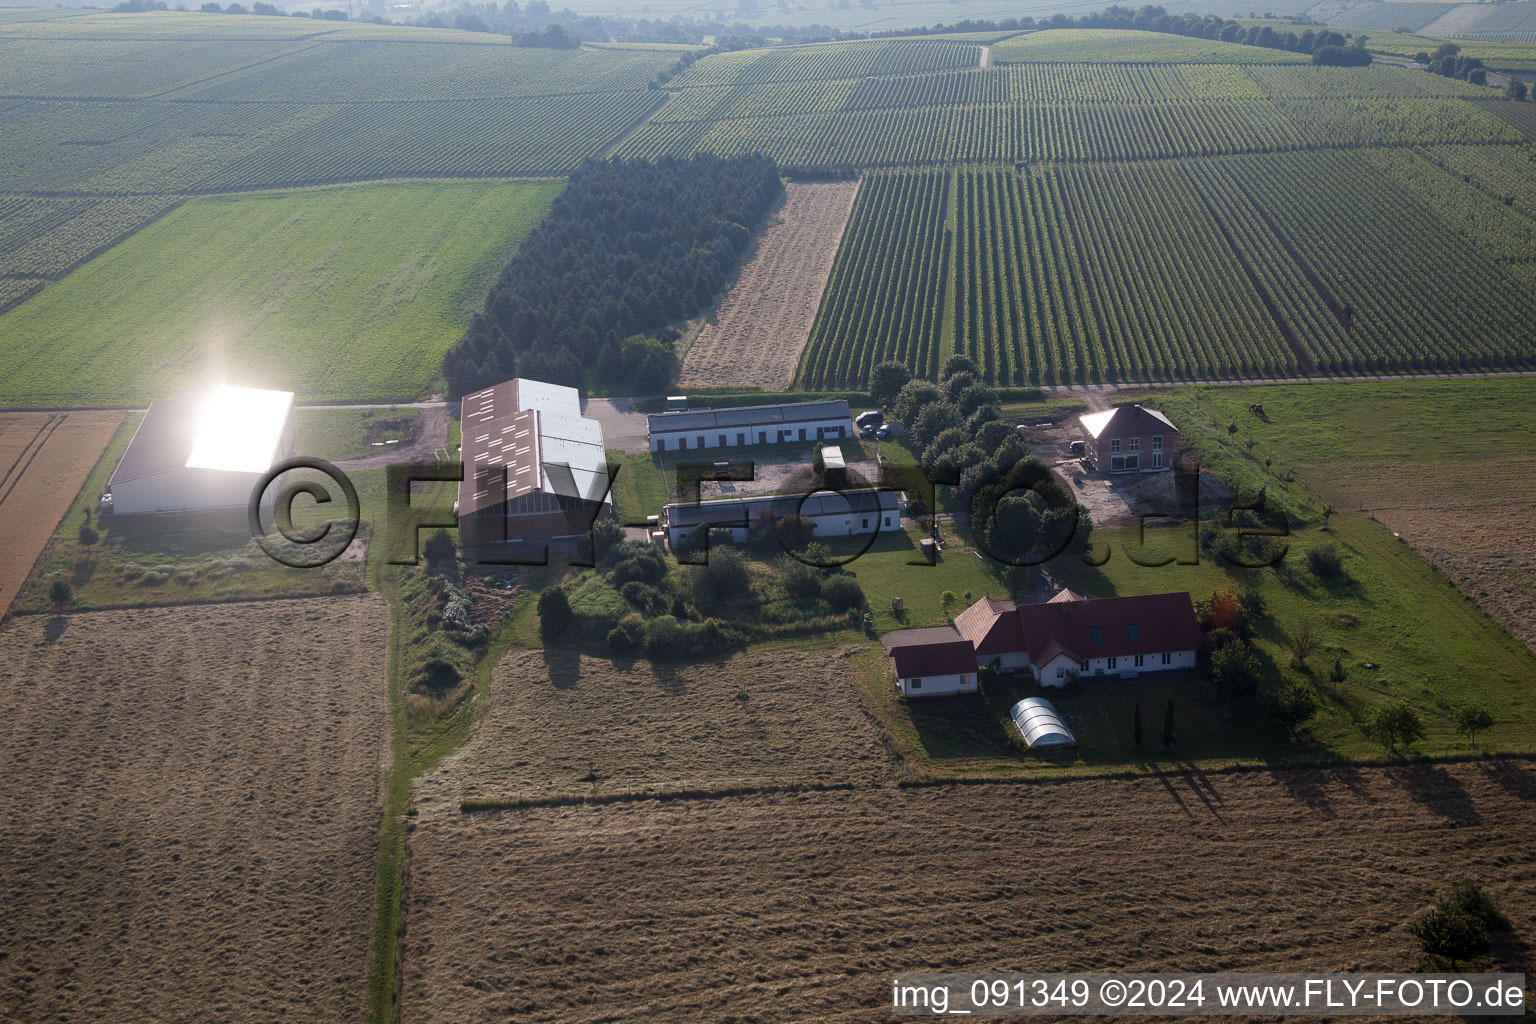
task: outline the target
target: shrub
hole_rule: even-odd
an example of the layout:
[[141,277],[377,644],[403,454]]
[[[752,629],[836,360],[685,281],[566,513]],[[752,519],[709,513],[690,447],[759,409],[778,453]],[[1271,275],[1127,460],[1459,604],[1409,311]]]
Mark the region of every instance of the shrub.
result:
[[50,601],[54,607],[64,607],[72,604],[74,600],[73,586],[65,579],[54,579],[50,587]]
[[1272,709],[1273,714],[1293,733],[1317,712],[1319,704],[1315,695],[1309,686],[1293,682],[1284,687],[1274,698]]
[[625,617],[608,632],[607,639],[608,648],[618,653],[629,653],[640,649],[646,638],[644,622],[638,614],[632,614]]
[[837,574],[822,582],[821,596],[834,611],[843,611],[866,608],[866,599],[864,593],[855,578],[846,574]]
[[1343,557],[1337,545],[1327,544],[1312,548],[1306,556],[1308,568],[1318,577],[1324,579],[1335,579],[1343,575]]
[[1453,971],[1460,962],[1471,960],[1487,953],[1491,947],[1490,930],[1506,925],[1507,921],[1490,892],[1470,878],[1461,878],[1456,881],[1450,890],[1439,897],[1431,910],[1409,926],[1409,931],[1419,939],[1424,952],[1432,961],[1449,964]]
[[456,687],[463,680],[463,675],[457,667],[446,659],[439,656],[433,656],[427,660],[419,671],[417,683],[418,688],[434,697],[440,697]]
[[88,523],[82,523],[78,531],[78,537],[79,543],[86,546],[90,546],[96,544],[99,539],[99,533]]
[[158,570],[154,570],[143,573],[139,580],[141,586],[159,586],[164,584],[170,580],[170,574]]
[[1247,643],[1228,643],[1212,655],[1210,670],[1213,684],[1224,699],[1235,695],[1239,696],[1249,694],[1256,684],[1260,669],[1257,657]]
[[538,599],[537,609],[540,621],[540,634],[546,640],[557,637],[569,627],[575,618],[567,597],[563,591],[556,587],[543,592]]

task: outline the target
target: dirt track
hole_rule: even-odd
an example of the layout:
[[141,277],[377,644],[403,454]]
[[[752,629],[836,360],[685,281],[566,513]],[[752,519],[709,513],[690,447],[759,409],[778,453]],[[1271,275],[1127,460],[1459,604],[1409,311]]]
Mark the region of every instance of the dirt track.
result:
[[387,608],[376,596],[19,617],[0,630],[0,767],[0,1022],[356,1022],[366,1012],[382,759],[385,755]]
[[1026,785],[870,790],[494,812],[425,821],[412,838],[402,1010],[406,1024],[626,1020],[708,1021],[885,1020],[891,973],[906,970],[1412,970],[1416,945],[1404,927],[1450,879],[1468,872],[1492,887],[1515,926],[1494,952],[1503,969],[1531,971],[1536,928],[1536,855],[1528,839],[1536,802],[1536,765],[1518,760],[1470,764],[1299,771]]
[[456,814],[460,799],[808,782],[876,781],[889,775],[891,763],[872,724],[861,713],[857,696],[843,679],[847,664],[836,651],[780,652],[753,651],[714,663],[670,668],[638,662],[619,669],[606,660],[551,650],[510,652],[498,665],[488,708],[468,743],[436,772],[418,782],[415,803],[424,816]]
[[0,413],[0,536],[5,537],[0,549],[0,618],[30,575],[45,546],[124,417],[120,412],[85,411],[62,414],[34,413]]
[[754,254],[719,307],[687,352],[681,372],[680,387],[759,387],[776,391],[791,385],[858,189],[858,182],[786,184],[786,198],[773,223],[761,235]]

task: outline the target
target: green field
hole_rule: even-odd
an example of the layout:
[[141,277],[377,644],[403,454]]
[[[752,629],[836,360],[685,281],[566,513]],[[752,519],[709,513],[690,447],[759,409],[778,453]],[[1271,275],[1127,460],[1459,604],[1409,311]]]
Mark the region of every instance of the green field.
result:
[[1155,64],[1210,63],[1229,64],[1282,64],[1307,62],[1306,56],[1275,49],[1158,33],[1104,29],[1058,29],[1015,36],[996,45],[991,53],[994,62],[1108,63]]
[[427,391],[437,374],[443,351],[457,338],[507,259],[552,202],[561,185],[553,182],[380,185],[195,199],[0,318],[0,405],[140,404],[216,379],[296,391],[305,400],[411,399]]

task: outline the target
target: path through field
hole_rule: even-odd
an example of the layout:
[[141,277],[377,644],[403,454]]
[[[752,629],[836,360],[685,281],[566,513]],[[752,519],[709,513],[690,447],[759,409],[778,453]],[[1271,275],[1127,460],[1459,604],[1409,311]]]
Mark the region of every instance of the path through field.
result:
[[369,595],[15,618],[0,634],[0,848],[0,1020],[126,1022],[335,1022],[361,1020],[367,1008],[381,781],[388,723],[385,671],[389,618],[383,599]]
[[85,412],[61,413],[0,413],[0,538],[0,617],[4,614],[33,569],[42,551],[124,417],[121,412]]
[[1495,949],[1496,969],[1530,972],[1536,924],[1536,857],[1528,825],[1536,808],[1536,765],[1521,759],[1460,764],[1176,774],[1139,779],[802,793],[487,812],[423,821],[412,835],[402,1005],[405,1024],[628,1020],[886,1021],[892,973],[920,969],[971,970],[1412,971],[1418,952],[1406,925],[1454,878],[1468,873],[1494,889],[1516,934]]
[[857,181],[819,183],[793,183],[786,185],[786,199],[775,219],[759,238],[756,251],[711,319],[704,326],[685,357],[680,380],[681,387],[759,387],[770,390],[787,388],[794,377],[859,186]]

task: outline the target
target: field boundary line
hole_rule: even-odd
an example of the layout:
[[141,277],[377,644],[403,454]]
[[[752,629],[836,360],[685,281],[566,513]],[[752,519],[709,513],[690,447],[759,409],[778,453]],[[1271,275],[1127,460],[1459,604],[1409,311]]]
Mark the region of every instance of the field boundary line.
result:
[[16,610],[12,612],[13,617],[36,616],[62,616],[89,615],[98,613],[168,608],[193,607],[216,605],[259,604],[290,600],[311,600],[328,597],[351,597],[371,592],[365,584],[340,590],[327,589],[322,591],[256,596],[213,598],[202,600],[148,601],[131,604],[79,607],[66,610]]
[[0,487],[6,488],[0,495],[0,505],[13,491],[17,483],[45,445],[58,425],[67,418],[68,412],[61,415],[50,415],[21,450],[11,465],[0,478]]
[[1067,785],[1093,781],[1131,781],[1154,778],[1267,774],[1363,767],[1405,769],[1424,764],[1454,764],[1509,761],[1536,762],[1536,750],[1405,757],[1305,759],[1275,763],[1239,763],[1203,765],[1192,761],[1172,762],[1165,767],[1155,764],[1141,770],[1120,768],[1063,775],[977,775],[898,779],[888,783],[873,784],[856,782],[767,784],[750,786],[644,791],[625,791],[603,794],[552,794],[547,796],[500,798],[465,798],[458,807],[463,815],[567,807],[594,807],[628,803],[720,800],[758,796],[793,795],[812,793],[863,792],[973,786]]
[[655,115],[661,111],[677,94],[664,91],[661,100],[623,131],[618,138],[600,151],[599,158],[605,160],[611,158],[613,154],[636,134],[650,124]]

